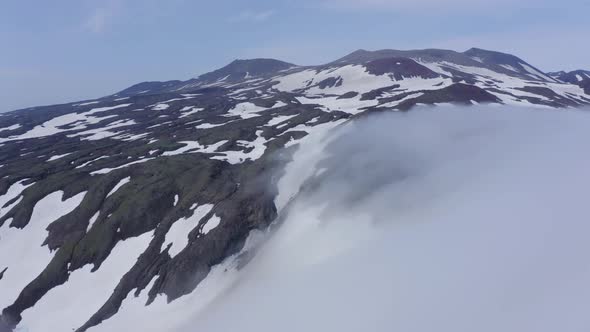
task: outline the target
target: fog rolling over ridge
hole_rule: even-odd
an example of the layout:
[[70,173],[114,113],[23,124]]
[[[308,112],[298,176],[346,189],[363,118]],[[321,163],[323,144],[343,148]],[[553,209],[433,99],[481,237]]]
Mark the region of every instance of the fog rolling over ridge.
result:
[[292,202],[284,222],[263,246],[254,260],[241,271],[236,282],[177,331],[408,331],[586,331],[590,325],[590,286],[588,202],[590,187],[590,158],[583,147],[590,139],[590,114],[580,111],[549,111],[519,108],[474,106],[470,108],[449,107],[373,115],[346,125],[324,145],[312,140],[302,144],[283,180],[296,180],[315,172],[303,185],[302,193]]

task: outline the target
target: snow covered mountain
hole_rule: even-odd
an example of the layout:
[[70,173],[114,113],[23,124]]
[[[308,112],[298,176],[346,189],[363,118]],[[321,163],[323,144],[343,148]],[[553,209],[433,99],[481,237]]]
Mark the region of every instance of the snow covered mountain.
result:
[[333,62],[317,66],[299,66],[272,59],[236,60],[227,66],[187,81],[144,82],[104,98],[61,105],[38,107],[0,114],[0,332],[20,329],[30,331],[114,331],[109,324],[129,306],[149,313],[150,308],[181,303],[212,274],[241,268],[251,257],[257,234],[269,228],[296,192],[280,180],[299,142],[321,135],[356,117],[375,112],[408,110],[417,105],[463,104],[468,105],[484,103],[549,108],[579,107],[590,104],[589,72],[546,74],[516,56],[474,48],[464,52],[429,49],[408,51],[385,50],[375,51],[359,50]]
[[548,75],[559,81],[577,85],[584,89],[585,93],[590,93],[590,71],[584,70],[574,70],[576,71],[566,72],[562,71],[558,72],[548,73]]

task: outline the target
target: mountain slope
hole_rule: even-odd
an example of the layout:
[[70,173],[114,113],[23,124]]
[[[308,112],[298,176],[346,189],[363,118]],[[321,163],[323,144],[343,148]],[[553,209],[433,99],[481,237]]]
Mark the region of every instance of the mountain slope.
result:
[[573,84],[577,85],[584,89],[587,94],[590,94],[590,71],[584,70],[574,70],[576,71],[566,72],[562,71],[558,72],[549,73],[550,76],[562,82]]
[[236,81],[268,75],[275,74],[281,71],[295,66],[292,64],[277,60],[271,59],[252,59],[250,60],[236,60],[222,68],[199,76],[197,80],[208,82],[214,82],[223,80]]
[[[148,303],[174,301],[191,292],[221,263],[231,271],[248,262],[253,233],[266,230],[286,206],[277,202],[277,196],[292,197],[278,181],[299,141],[321,135],[353,118],[372,112],[408,110],[417,105],[492,103],[544,107],[576,107],[590,104],[590,96],[578,85],[557,81],[517,57],[473,48],[465,53],[442,50],[393,51],[358,51],[326,65],[302,67],[271,59],[238,60],[220,69],[188,81],[144,82],[110,96],[88,101],[34,108],[0,114],[0,290],[0,332],[19,326],[37,332],[51,316],[53,331],[68,330],[87,331],[116,315],[125,299],[141,293]],[[60,303],[78,293],[81,302]]]

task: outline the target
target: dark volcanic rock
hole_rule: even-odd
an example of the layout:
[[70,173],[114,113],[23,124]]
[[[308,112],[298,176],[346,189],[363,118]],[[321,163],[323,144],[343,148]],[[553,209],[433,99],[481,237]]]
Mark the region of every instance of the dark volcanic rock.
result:
[[417,77],[424,78],[435,78],[441,76],[424,66],[417,63],[413,60],[407,58],[395,57],[390,58],[384,58],[371,61],[364,65],[369,73],[376,75],[390,74],[397,80],[401,80],[405,78]]
[[177,85],[182,82],[177,80],[161,82],[156,81],[152,82],[143,82],[132,86],[128,88],[117,93],[116,95],[122,97],[140,94],[151,94],[160,92]]
[[338,97],[337,99],[348,99],[356,97],[360,93],[352,91],[350,92],[348,92]]
[[294,65],[286,62],[272,59],[254,59],[250,60],[236,60],[224,67],[215,71],[201,75],[198,79],[208,82],[213,82],[225,79],[232,81],[246,79],[250,77],[257,77],[276,73],[282,70],[285,70],[295,66]]
[[330,77],[318,83],[318,87],[321,89],[324,89],[330,87],[337,87],[342,85],[342,78],[338,77]]
[[461,65],[472,66],[477,66],[480,64],[465,54],[450,50],[435,49],[413,50],[397,50],[385,49],[376,51],[358,50],[346,56],[335,61],[334,63],[351,63],[364,64],[368,62],[380,59],[393,58],[399,57],[428,62],[440,62],[447,61]]
[[542,73],[542,71],[529,64],[523,60],[513,55],[504,53],[476,48],[472,48],[463,53],[466,55],[481,62],[484,65],[496,71],[510,75],[514,75],[531,80],[545,80],[554,81],[548,76],[540,76],[537,74],[530,73],[531,68],[534,72]]
[[[396,106],[395,109],[405,111],[410,109],[417,104],[422,104],[431,105],[437,103],[452,103],[457,104],[470,105],[474,102],[481,103],[497,103],[501,101],[495,96],[489,93],[484,90],[474,86],[459,83],[439,90],[426,91],[422,91],[421,95],[407,100],[403,100],[403,99],[411,94],[402,94],[395,97],[384,99],[389,102],[401,100],[403,101]],[[382,111],[382,109],[376,108],[371,109]]]

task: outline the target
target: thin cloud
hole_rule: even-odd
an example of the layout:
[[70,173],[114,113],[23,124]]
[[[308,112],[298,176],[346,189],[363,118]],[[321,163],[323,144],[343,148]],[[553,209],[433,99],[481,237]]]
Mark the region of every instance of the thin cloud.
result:
[[108,10],[104,8],[99,8],[94,11],[90,17],[85,21],[84,26],[86,29],[94,33],[100,33],[104,31],[107,24],[110,20],[113,14]]
[[323,0],[319,2],[320,6],[331,9],[352,10],[382,10],[405,11],[411,11],[415,10],[426,11],[435,9],[440,10],[449,10],[463,12],[467,12],[475,10],[499,8],[497,4],[502,4],[516,5],[518,7],[539,6],[537,1],[524,0],[516,4],[511,0],[499,0],[492,2],[485,0],[448,0],[444,1],[436,0]]
[[250,10],[242,11],[237,15],[229,19],[230,22],[260,22],[265,21],[269,19],[275,15],[276,11],[271,9],[270,10],[254,11]]
[[[309,179],[288,210],[280,211],[284,220],[250,263],[233,278],[236,282],[219,293],[205,310],[196,311],[191,321],[171,320],[167,312],[147,316],[168,319],[163,325],[170,331],[189,332],[196,330],[209,332],[324,331],[352,332],[365,331],[461,332],[466,331],[586,331],[588,327],[586,309],[590,304],[587,283],[590,273],[584,255],[590,247],[584,236],[590,231],[585,200],[590,182],[586,176],[590,160],[583,154],[578,142],[587,141],[590,119],[585,112],[562,112],[521,109],[504,106],[470,108],[443,107],[405,113],[383,113],[355,123],[323,149],[320,139],[301,144],[286,172],[285,177]],[[220,274],[213,274],[208,285],[188,296],[200,300],[217,290],[213,285],[224,284]],[[125,326],[109,330],[129,330],[141,317],[139,313]],[[185,325],[176,330],[172,324],[180,322]],[[322,176],[313,176],[321,169],[325,170]],[[281,188],[298,191],[299,186]]]
[[84,29],[94,33],[102,33],[107,30],[112,23],[114,19],[121,10],[124,4],[124,0],[109,0],[103,2],[102,6],[94,8],[90,14],[85,20],[83,24]]

